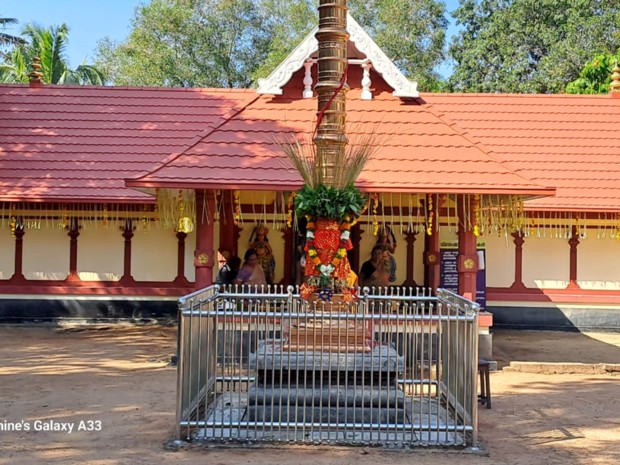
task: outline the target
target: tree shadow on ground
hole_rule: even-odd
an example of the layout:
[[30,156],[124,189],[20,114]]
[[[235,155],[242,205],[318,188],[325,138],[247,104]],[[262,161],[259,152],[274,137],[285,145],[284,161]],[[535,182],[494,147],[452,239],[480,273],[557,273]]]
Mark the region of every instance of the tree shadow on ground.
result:
[[511,330],[495,330],[493,334],[493,357],[498,363],[500,369],[514,361],[551,363],[620,364],[620,333],[591,333],[548,331]]

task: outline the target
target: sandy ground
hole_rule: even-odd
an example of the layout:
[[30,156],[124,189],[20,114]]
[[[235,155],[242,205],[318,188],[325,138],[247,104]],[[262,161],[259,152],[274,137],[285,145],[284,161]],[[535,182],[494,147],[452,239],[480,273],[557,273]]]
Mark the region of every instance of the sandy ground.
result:
[[[374,465],[388,463],[395,465],[416,462],[430,465],[451,464],[533,464],[620,464],[620,373],[602,375],[525,373],[501,369],[516,361],[596,363],[620,363],[620,334],[513,332],[497,332],[494,337],[494,350],[501,370],[491,374],[493,409],[480,409],[480,433],[483,443],[483,453],[436,450],[390,451],[370,448],[328,448],[324,447],[254,448],[166,450],[163,445],[172,438],[174,430],[176,373],[167,363],[175,350],[175,328],[151,327],[78,328],[0,327],[0,465],[65,464],[99,465],[142,464],[246,464],[267,465],[293,463],[297,465],[338,464]],[[51,425],[59,428],[63,423],[73,426],[73,432],[41,430]],[[16,431],[17,425],[28,425],[31,431]]]

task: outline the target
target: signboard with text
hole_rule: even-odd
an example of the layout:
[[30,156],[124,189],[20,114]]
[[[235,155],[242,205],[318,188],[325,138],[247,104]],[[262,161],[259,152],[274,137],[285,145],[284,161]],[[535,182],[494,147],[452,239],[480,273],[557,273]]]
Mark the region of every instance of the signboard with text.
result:
[[[440,246],[440,287],[454,292],[458,294],[458,273],[457,269],[458,255],[458,241],[441,241]],[[477,246],[480,268],[477,274],[476,293],[476,301],[480,306],[483,311],[486,307],[486,271],[485,262],[486,262],[484,241],[479,240]]]

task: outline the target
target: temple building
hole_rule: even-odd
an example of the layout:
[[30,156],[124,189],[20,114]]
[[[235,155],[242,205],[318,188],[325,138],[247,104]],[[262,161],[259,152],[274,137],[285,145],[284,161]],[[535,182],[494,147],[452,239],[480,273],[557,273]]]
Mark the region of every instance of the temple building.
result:
[[[288,143],[310,144],[316,115],[316,76],[317,42],[313,31],[257,89],[201,89],[68,86],[45,85],[34,72],[29,85],[0,85],[0,322],[38,321],[61,318],[82,320],[153,319],[175,315],[177,298],[213,283],[218,271],[218,251],[243,256],[261,230],[261,240],[268,239],[273,284],[299,284],[299,258],[304,219],[294,216],[294,195],[303,182],[286,157],[282,146]],[[384,231],[393,239],[396,268],[394,285],[450,289],[479,302],[497,327],[620,330],[620,244],[620,136],[613,125],[620,120],[620,69],[615,70],[610,95],[420,94],[355,21],[348,16],[347,133],[350,145],[376,144],[381,147],[358,178],[357,187],[367,195],[367,209],[350,233],[356,246],[348,259],[357,272]]]

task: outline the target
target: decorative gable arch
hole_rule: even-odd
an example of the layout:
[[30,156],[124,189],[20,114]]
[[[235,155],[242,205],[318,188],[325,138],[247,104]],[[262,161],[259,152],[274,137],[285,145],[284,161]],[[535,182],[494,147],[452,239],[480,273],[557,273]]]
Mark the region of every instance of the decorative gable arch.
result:
[[[359,62],[368,60],[375,71],[381,75],[384,80],[393,90],[392,94],[397,97],[408,98],[415,98],[419,96],[417,89],[417,82],[409,81],[383,51],[355,20],[348,12],[347,17],[347,29],[350,35],[350,42],[354,43],[358,51],[365,56],[365,60],[356,60]],[[290,80],[293,74],[302,68],[308,61],[312,59],[312,55],[318,51],[318,42],[315,36],[318,28],[314,28],[311,32],[267,78],[258,80],[258,94],[264,94],[281,95],[284,87]],[[309,96],[304,93],[305,98]]]

